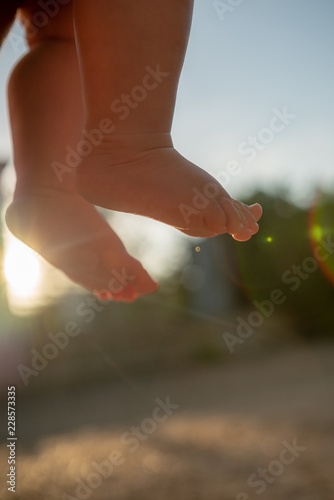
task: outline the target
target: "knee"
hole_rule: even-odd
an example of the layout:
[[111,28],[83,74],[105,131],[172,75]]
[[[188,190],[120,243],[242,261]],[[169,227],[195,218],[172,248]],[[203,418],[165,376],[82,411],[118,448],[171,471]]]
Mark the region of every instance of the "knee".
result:
[[58,39],[74,41],[73,14],[73,9],[72,0],[24,0],[21,10],[19,8],[18,16],[25,30],[27,43],[31,47],[40,42],[46,39]]

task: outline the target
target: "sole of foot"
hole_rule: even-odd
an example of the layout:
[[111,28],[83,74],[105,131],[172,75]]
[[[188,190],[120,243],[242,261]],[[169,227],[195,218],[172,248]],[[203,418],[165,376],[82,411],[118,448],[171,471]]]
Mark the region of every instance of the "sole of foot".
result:
[[80,197],[76,192],[69,193],[47,188],[36,191],[15,196],[6,213],[6,223],[13,234],[38,253],[47,261],[63,272],[74,282],[93,292],[103,300],[110,300],[132,302],[141,296],[153,293],[157,290],[158,286],[138,261],[129,255],[121,241],[116,234],[93,206]]

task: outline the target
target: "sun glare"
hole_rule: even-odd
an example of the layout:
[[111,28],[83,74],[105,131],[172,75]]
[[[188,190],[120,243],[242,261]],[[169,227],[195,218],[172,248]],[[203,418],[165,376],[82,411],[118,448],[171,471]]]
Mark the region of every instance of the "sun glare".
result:
[[4,261],[4,272],[6,280],[10,288],[12,294],[19,298],[28,298],[32,296],[36,290],[40,281],[40,264],[36,255],[27,247],[19,241],[12,241],[6,250]]

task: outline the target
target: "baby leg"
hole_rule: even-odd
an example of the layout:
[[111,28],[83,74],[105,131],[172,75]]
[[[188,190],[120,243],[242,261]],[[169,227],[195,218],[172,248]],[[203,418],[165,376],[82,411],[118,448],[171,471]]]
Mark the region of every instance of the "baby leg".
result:
[[248,207],[232,198],[212,176],[186,159],[174,149],[170,134],[178,83],[188,40],[192,14],[193,0],[74,0],[74,15],[78,52],[82,77],[86,130],[98,129],[103,119],[108,118],[113,120],[113,132],[104,135],[103,139],[76,169],[75,180],[78,191],[88,200],[97,205],[110,209],[135,213],[162,221],[194,236],[213,236],[226,232],[231,233],[237,240],[246,240],[258,231],[257,221],[263,213],[259,205]]
[[[44,28],[28,38],[31,50],[17,65],[10,78],[8,94],[17,182],[13,201],[6,212],[6,221],[11,231],[19,238],[42,255],[45,259],[68,275],[72,280],[90,290],[103,291],[103,297],[131,301],[141,295],[153,292],[158,288],[138,261],[130,256],[120,240],[93,206],[82,198],[74,188],[72,176],[68,173],[60,183],[51,165],[62,153],[67,145],[74,146],[79,141],[83,114],[77,58],[73,35],[72,6],[67,4]],[[33,29],[28,30],[34,10],[31,1],[29,7],[20,14],[29,33],[33,33]]]

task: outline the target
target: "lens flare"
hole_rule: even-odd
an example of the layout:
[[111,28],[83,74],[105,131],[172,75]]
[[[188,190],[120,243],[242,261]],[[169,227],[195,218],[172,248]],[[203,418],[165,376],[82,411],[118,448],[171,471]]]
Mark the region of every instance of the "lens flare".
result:
[[308,230],[309,238],[313,253],[318,262],[320,270],[329,281],[334,284],[334,247],[333,243],[334,237],[334,222],[333,218],[334,210],[334,200],[324,193],[318,192],[316,196],[315,200],[309,212],[309,223]]
[[40,265],[37,256],[27,247],[22,243],[16,240],[7,248],[4,261],[4,272],[6,280],[12,292],[16,297],[23,298],[27,298],[33,295],[40,281]]

